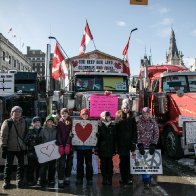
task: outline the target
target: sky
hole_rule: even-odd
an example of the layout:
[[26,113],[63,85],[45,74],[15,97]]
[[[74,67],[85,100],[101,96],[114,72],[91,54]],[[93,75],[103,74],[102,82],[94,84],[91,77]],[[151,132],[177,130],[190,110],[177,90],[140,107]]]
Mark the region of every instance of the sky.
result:
[[[0,32],[21,51],[26,55],[26,47],[29,46],[33,49],[39,49],[46,53],[46,45],[50,42],[53,53],[55,45],[55,40],[49,40],[48,36],[55,36],[70,58],[79,54],[79,50],[86,19],[87,19],[91,32],[93,36],[95,45],[97,49],[103,52],[117,57],[123,59],[122,52],[128,40],[130,31],[135,28],[139,29],[132,33],[129,49],[129,59],[131,75],[137,75],[139,72],[140,60],[145,54],[152,55],[153,65],[165,63],[165,57],[169,47],[171,28],[174,30],[176,38],[178,50],[182,51],[187,68],[192,64],[193,59],[196,58],[196,14],[195,10],[196,4],[196,0],[150,0],[147,6],[130,5],[128,0],[37,0],[0,0]],[[86,53],[95,49],[92,41],[87,46]],[[13,31],[9,31],[11,27]]]

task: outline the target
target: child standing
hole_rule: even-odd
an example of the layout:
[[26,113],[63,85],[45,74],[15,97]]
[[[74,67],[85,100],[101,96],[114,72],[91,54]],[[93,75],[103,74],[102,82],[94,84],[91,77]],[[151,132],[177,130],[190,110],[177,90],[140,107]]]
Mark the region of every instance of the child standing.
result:
[[[40,168],[39,175],[38,183],[36,183],[40,186],[45,186],[46,184],[46,173],[48,169],[48,185],[50,186],[54,186],[55,184],[55,171],[56,160],[53,160],[51,161],[40,164]],[[42,143],[50,142],[51,141],[56,140],[57,129],[55,125],[54,127],[54,118],[50,115],[46,117],[46,120],[44,124],[43,128],[40,133],[42,140],[41,144]]]
[[[86,165],[86,175],[87,185],[92,185],[93,170],[92,161],[92,151],[93,147],[91,146],[76,146],[77,156],[77,179],[76,184],[79,185],[83,184],[84,170],[84,161]],[[89,114],[89,110],[86,108],[85,108],[80,111],[80,115],[81,119],[86,120],[88,120]]]
[[27,134],[25,138],[25,142],[27,146],[27,156],[28,160],[27,177],[28,185],[31,186],[35,184],[37,182],[39,173],[39,164],[36,153],[35,152],[34,146],[35,146],[41,143],[41,139],[40,135],[39,135],[42,128],[41,127],[41,118],[37,116],[32,119],[32,125],[29,129]]
[[[70,149],[71,141],[70,134],[72,127],[72,123],[71,119],[69,115],[69,111],[65,108],[62,108],[60,112],[60,115],[61,117],[58,123],[57,128],[57,143],[59,146],[59,152],[61,156],[58,161],[58,179],[59,187],[62,188],[64,187],[64,183],[67,185],[69,185],[70,181],[69,176],[70,178],[72,168],[73,156],[73,151],[72,153]],[[64,175],[65,177],[65,183],[64,180]],[[66,164],[66,168],[65,166]]]
[[110,112],[105,111],[100,114],[100,124],[98,127],[98,133],[97,152],[100,159],[100,165],[101,171],[103,178],[102,184],[105,185],[112,185],[113,167],[113,163],[112,158],[115,153],[115,128],[114,124],[112,124]]

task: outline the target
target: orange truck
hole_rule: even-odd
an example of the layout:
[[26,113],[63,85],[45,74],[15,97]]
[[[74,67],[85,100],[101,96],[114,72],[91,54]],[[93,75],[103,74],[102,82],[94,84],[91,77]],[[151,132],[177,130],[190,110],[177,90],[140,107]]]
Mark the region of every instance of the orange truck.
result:
[[161,145],[166,152],[168,156],[178,158],[182,157],[184,155],[189,155],[194,154],[194,145],[196,142],[196,72],[190,72],[185,66],[177,65],[157,65],[155,66],[150,66],[142,67],[139,75],[137,79],[136,90],[136,107],[139,113],[142,107],[147,106],[151,108],[151,112],[152,116],[156,119],[159,125],[160,131],[160,141]]

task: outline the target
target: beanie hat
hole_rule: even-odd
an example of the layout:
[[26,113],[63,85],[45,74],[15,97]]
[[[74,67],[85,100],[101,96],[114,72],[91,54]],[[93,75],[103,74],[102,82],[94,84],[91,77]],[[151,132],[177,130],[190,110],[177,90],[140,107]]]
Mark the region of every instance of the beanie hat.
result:
[[100,114],[100,118],[104,120],[106,120],[107,115],[108,116],[111,116],[110,112],[106,111],[104,111]]
[[65,112],[69,114],[69,112],[67,108],[62,108],[60,112],[60,114],[64,113]]
[[130,109],[130,105],[128,97],[127,99],[123,99],[122,102],[121,110],[122,109]]
[[41,120],[39,116],[35,116],[34,118],[33,116],[32,123],[39,122],[37,121],[41,122]]
[[11,110],[11,114],[12,116],[13,112],[17,111],[17,110],[22,112],[23,111],[21,107],[19,106],[14,106]]
[[84,115],[85,114],[89,115],[89,110],[86,108],[82,109],[80,112],[80,116]]
[[149,107],[145,107],[142,109],[142,113],[150,113],[150,108]]
[[50,120],[54,122],[54,117],[52,115],[48,115],[46,118],[46,122]]

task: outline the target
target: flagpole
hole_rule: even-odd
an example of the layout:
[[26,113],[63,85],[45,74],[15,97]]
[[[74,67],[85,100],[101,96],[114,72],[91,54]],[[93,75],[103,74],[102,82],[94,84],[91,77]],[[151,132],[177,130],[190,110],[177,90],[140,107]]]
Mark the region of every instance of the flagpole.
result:
[[66,52],[65,52],[63,48],[56,38],[57,37],[50,36],[47,38],[51,39],[55,39],[58,44],[68,59],[69,59],[69,57]]

